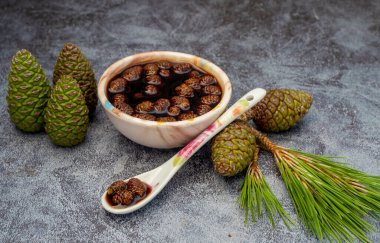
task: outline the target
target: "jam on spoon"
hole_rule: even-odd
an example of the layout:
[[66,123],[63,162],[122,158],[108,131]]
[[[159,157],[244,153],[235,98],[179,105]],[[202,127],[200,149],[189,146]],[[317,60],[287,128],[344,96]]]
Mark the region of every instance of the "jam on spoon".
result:
[[106,200],[109,205],[112,206],[122,205],[127,206],[131,206],[140,202],[151,193],[152,187],[146,183],[136,178],[132,178],[127,181],[119,180],[114,182],[108,187],[107,192]]

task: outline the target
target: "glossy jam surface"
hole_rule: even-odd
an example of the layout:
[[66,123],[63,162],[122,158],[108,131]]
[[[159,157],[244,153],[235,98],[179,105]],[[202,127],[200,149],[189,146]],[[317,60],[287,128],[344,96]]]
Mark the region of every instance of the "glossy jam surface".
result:
[[108,85],[108,98],[115,107],[121,111],[129,115],[146,120],[171,122],[194,118],[208,112],[219,103],[222,95],[222,90],[216,79],[212,76],[202,71],[187,63],[173,63],[164,61],[129,67],[111,80]]

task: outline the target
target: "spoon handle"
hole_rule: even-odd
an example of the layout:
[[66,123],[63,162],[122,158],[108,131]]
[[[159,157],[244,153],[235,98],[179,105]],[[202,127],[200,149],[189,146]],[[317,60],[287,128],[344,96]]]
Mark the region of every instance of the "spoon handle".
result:
[[266,92],[265,89],[257,88],[247,93],[235,103],[212,124],[175,155],[165,163],[167,167],[172,167],[171,172],[174,175],[193,154],[194,154],[206,143],[214,136],[242,114],[251,108],[261,100],[265,96]]

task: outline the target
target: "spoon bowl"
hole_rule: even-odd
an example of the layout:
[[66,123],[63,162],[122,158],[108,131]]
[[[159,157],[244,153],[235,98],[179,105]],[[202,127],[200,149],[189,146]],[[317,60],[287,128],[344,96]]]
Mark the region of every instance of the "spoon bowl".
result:
[[[242,114],[259,102],[265,96],[266,92],[264,89],[258,88],[253,90],[252,90],[246,94],[241,98],[224,113],[219,118],[176,154],[171,158],[160,166],[152,170],[133,177],[139,179],[152,187],[151,192],[139,202],[130,206],[121,205],[113,206],[108,203],[107,198],[107,190],[103,195],[101,201],[104,209],[111,213],[118,214],[126,214],[135,211],[149,203],[154,198],[157,196],[175,174],[185,163],[194,154],[206,143],[228,125]],[[131,178],[125,180],[126,182]]]

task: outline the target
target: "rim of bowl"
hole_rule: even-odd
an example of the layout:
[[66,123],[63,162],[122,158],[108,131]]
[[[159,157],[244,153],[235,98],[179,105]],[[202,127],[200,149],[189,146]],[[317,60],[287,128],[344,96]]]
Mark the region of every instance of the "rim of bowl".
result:
[[[155,126],[170,126],[175,127],[179,126],[183,127],[189,125],[195,125],[211,118],[216,112],[221,110],[223,112],[226,108],[230,100],[232,93],[232,88],[231,83],[226,73],[219,67],[213,63],[207,60],[197,56],[185,53],[168,51],[154,51],[152,52],[144,52],[128,56],[117,61],[112,64],[105,70],[100,79],[98,85],[98,97],[104,109],[115,117],[138,125]],[[138,64],[149,63],[152,57],[159,58],[161,55],[163,59],[177,58],[181,59],[181,62],[188,62],[205,72],[214,75],[215,72],[221,77],[217,80],[223,91],[221,100],[212,110],[200,116],[194,118],[181,121],[170,122],[154,121],[146,120],[134,117],[120,111],[115,107],[112,104],[108,99],[106,95],[106,88],[111,79],[129,66],[133,66]],[[213,71],[205,71],[205,67]],[[115,114],[114,109],[118,110],[117,114]],[[142,60],[137,62],[136,60]]]

